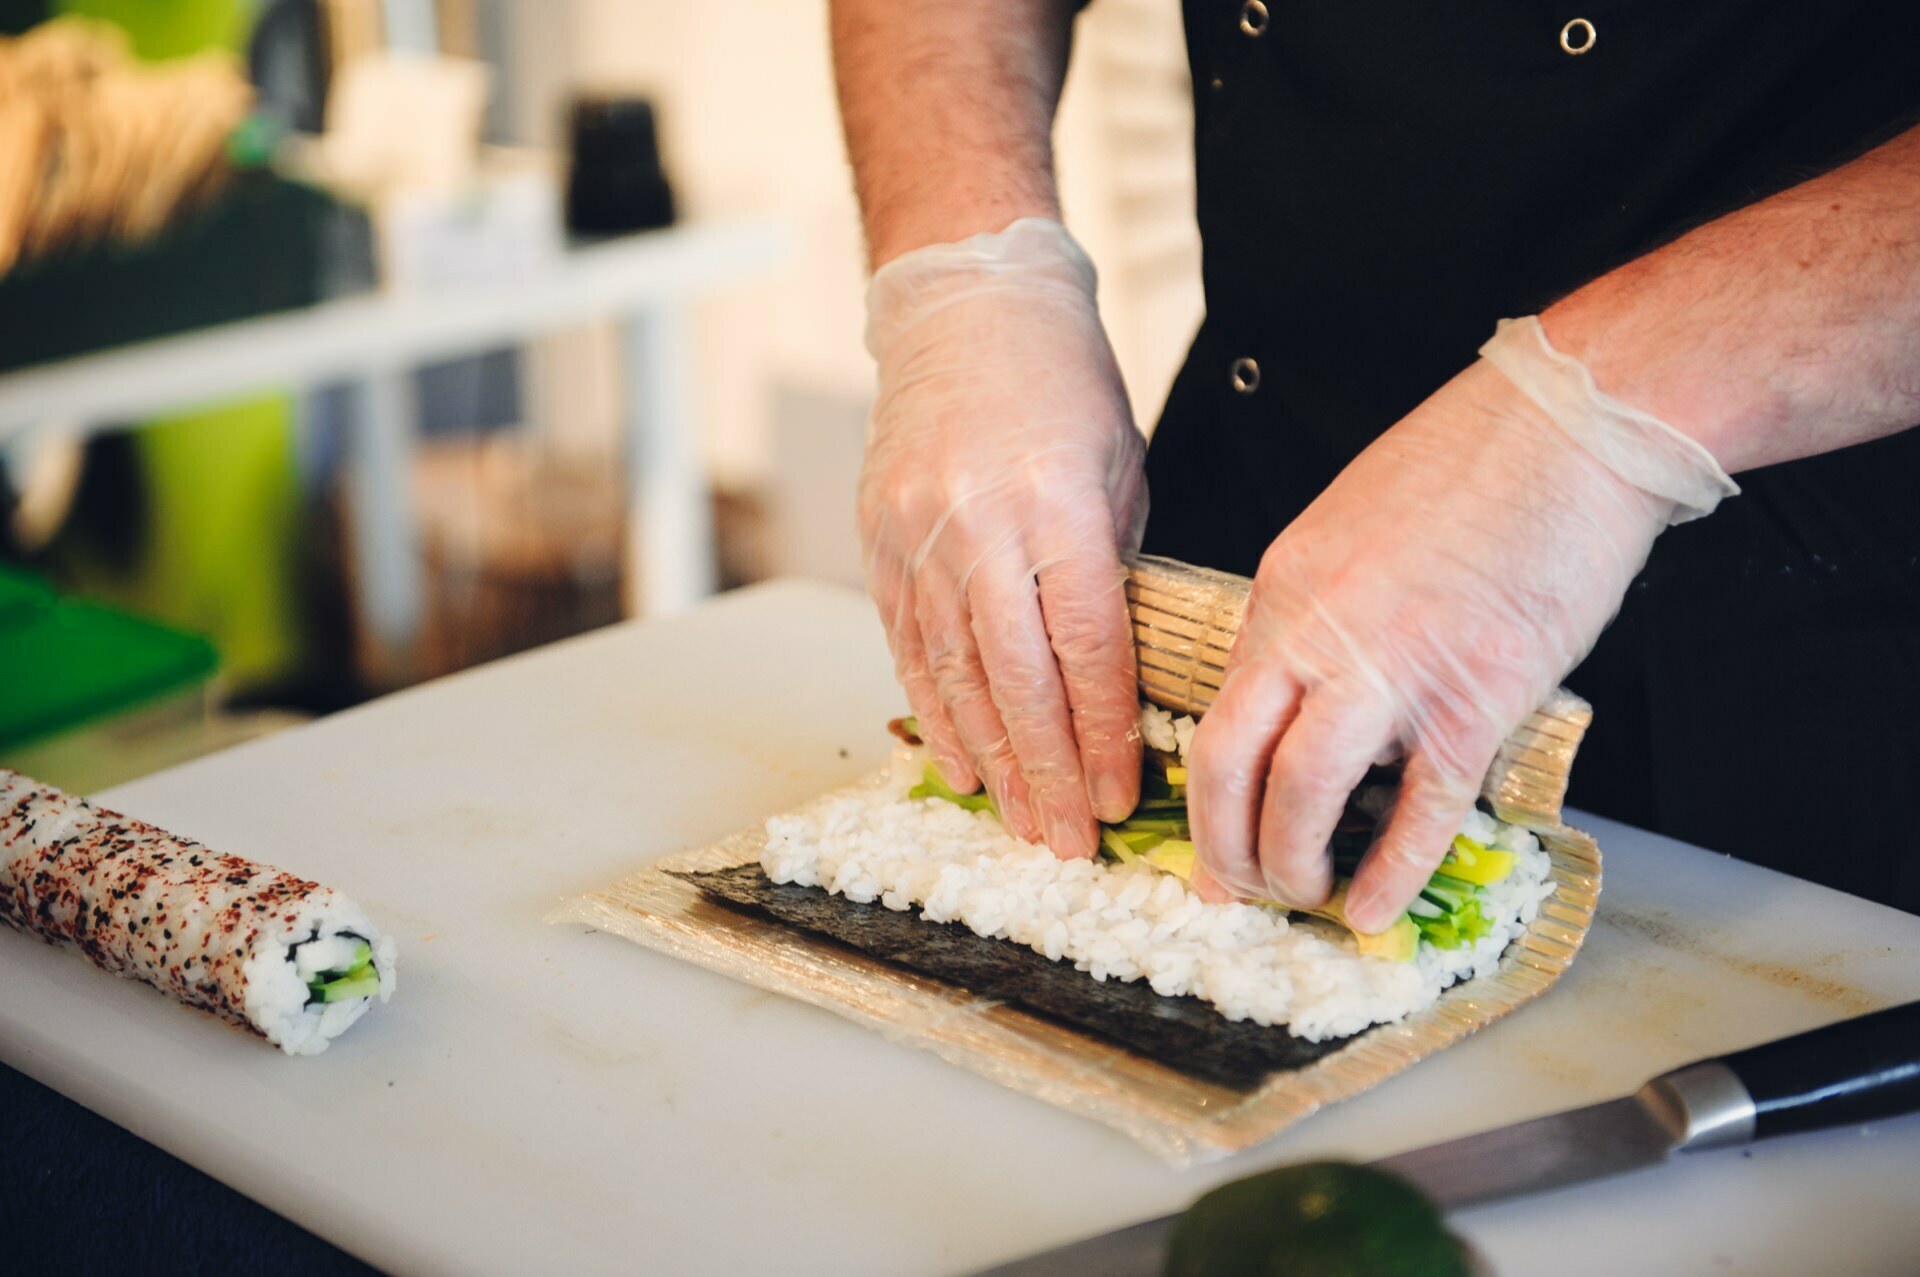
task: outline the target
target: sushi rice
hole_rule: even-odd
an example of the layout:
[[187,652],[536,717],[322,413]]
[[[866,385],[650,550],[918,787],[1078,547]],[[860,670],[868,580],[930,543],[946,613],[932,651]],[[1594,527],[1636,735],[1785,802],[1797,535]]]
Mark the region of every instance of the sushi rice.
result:
[[[1231,1020],[1278,1026],[1311,1042],[1341,1037],[1418,1012],[1459,980],[1491,972],[1552,891],[1549,858],[1531,833],[1475,810],[1459,830],[1477,843],[1514,853],[1514,872],[1483,890],[1481,907],[1492,926],[1479,940],[1448,950],[1423,943],[1409,963],[1359,954],[1354,936],[1337,927],[1260,904],[1205,902],[1181,879],[1143,864],[1064,859],[1010,835],[993,815],[906,793],[923,772],[925,750],[901,749],[884,786],[832,798],[803,813],[769,820],[761,867],[772,881],[821,888],[850,900],[918,913],[927,922],[963,924],[982,936],[1017,942],[1101,980],[1147,981],[1157,994],[1202,998]],[[1184,757],[1194,723],[1156,710],[1143,714],[1142,732],[1148,746]]]

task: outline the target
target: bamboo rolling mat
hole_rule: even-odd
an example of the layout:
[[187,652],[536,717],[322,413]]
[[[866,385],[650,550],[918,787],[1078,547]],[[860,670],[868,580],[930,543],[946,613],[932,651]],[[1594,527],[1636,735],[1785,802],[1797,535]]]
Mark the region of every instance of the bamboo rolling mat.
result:
[[[1121,1130],[1177,1166],[1241,1153],[1327,1105],[1358,1094],[1546,993],[1575,959],[1592,922],[1602,883],[1601,851],[1588,835],[1561,824],[1561,805],[1574,755],[1592,716],[1584,701],[1563,690],[1512,733],[1481,790],[1500,818],[1535,830],[1549,856],[1555,890],[1491,972],[1451,987],[1427,1008],[1359,1035],[1310,1065],[1274,1074],[1252,1091],[1241,1092],[1202,1082],[1094,1036],[953,984],[919,975],[821,936],[713,902],[679,875],[757,863],[768,838],[762,824],[708,847],[674,856],[564,904],[548,921],[584,923],[752,985],[819,1006],[1016,1090]],[[1141,559],[1130,568],[1127,592],[1135,630],[1142,694],[1164,708],[1198,715],[1213,703],[1252,585],[1242,578],[1161,559]],[[885,772],[806,807],[891,783]]]
[[[1139,664],[1139,684],[1144,697],[1163,708],[1199,716],[1210,707],[1224,677],[1227,659],[1243,620],[1252,584],[1247,578],[1166,559],[1142,556],[1129,566],[1126,587]],[[1593,716],[1589,704],[1571,692],[1560,688],[1506,739],[1483,783],[1481,794],[1502,820],[1523,825],[1557,825],[1575,755]]]
[[[1275,1073],[1251,1092],[1210,1084],[1034,1012],[919,974],[820,935],[714,902],[681,875],[759,863],[768,836],[758,824],[708,847],[668,857],[619,881],[564,902],[546,921],[586,925],[729,977],[827,1010],[1016,1091],[1119,1130],[1176,1167],[1211,1161],[1252,1148],[1326,1106],[1352,1097],[1470,1035],[1547,992],[1573,962],[1592,924],[1602,880],[1601,852],[1588,834],[1554,823],[1536,829],[1550,860],[1555,890],[1491,973],[1455,985],[1422,1010],[1349,1039],[1333,1052],[1304,1067]],[[890,783],[884,771],[853,787],[822,796],[801,810]]]

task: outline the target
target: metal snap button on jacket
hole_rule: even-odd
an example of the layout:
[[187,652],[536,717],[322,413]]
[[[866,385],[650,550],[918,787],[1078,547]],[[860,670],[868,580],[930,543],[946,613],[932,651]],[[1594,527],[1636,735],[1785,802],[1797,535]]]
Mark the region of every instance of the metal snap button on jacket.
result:
[[1584,54],[1592,49],[1597,39],[1597,32],[1593,23],[1586,18],[1576,18],[1567,22],[1560,31],[1559,42],[1564,52],[1576,56]]
[[1260,382],[1260,370],[1256,361],[1251,358],[1243,357],[1234,361],[1230,370],[1230,380],[1234,389],[1242,395],[1251,395],[1257,390]]
[[1266,4],[1259,0],[1246,0],[1241,9],[1239,28],[1245,35],[1256,38],[1264,34],[1269,22],[1269,12]]

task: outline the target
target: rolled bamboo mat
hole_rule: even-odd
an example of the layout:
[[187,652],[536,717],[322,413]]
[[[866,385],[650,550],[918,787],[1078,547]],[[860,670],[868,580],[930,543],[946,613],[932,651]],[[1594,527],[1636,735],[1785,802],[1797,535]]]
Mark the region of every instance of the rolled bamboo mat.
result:
[[[1245,613],[1252,583],[1248,578],[1166,559],[1142,556],[1129,565],[1126,589],[1138,655],[1140,688],[1145,698],[1164,708],[1197,716],[1209,709],[1221,685],[1228,657]],[[1592,709],[1584,700],[1563,687],[1508,735],[1484,781],[1480,792],[1501,820],[1532,826],[1558,826],[1574,759],[1592,717]]]

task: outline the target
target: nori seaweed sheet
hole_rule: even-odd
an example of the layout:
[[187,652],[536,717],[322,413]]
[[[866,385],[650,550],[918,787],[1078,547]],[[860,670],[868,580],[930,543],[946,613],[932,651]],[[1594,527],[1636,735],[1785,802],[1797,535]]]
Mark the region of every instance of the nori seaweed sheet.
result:
[[1271,1073],[1297,1070],[1337,1050],[1353,1038],[1314,1043],[1294,1037],[1284,1029],[1228,1020],[1209,1004],[1190,996],[1162,997],[1143,982],[1102,981],[1014,942],[979,936],[962,924],[926,922],[916,913],[854,902],[819,889],[772,883],[755,863],[717,871],[675,874],[720,903],[766,915],[788,926],[826,937],[877,958],[1107,1040],[1152,1061],[1204,1081],[1241,1092],[1255,1090]]

